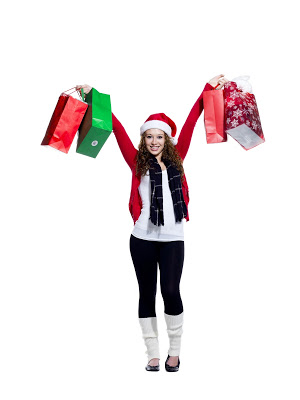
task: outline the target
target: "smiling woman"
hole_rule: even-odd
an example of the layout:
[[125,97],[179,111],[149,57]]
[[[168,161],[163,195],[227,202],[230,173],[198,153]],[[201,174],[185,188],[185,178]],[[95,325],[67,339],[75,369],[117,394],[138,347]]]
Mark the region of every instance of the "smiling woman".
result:
[[[176,139],[172,137],[171,139],[165,132],[160,129],[155,128],[151,128],[144,131],[145,128],[142,127],[141,139],[138,148],[139,150],[136,157],[136,174],[139,175],[144,176],[150,167],[150,154],[154,156],[161,168],[161,170],[165,170],[166,166],[162,159],[162,155],[166,159],[170,160],[176,166],[179,171],[182,179],[184,175],[184,171],[181,158],[176,146],[174,146]],[[155,118],[167,117],[163,113],[159,114],[155,114]]]
[[[132,172],[132,182],[129,207],[134,223],[134,227],[130,239],[130,250],[139,286],[139,306],[138,311],[139,321],[147,350],[148,362],[146,366],[146,371],[159,371],[159,361],[160,357],[156,313],[155,307],[157,276],[157,268],[159,264],[161,293],[164,301],[164,313],[169,339],[169,347],[165,367],[168,372],[175,372],[179,370],[180,360],[179,361],[184,312],[179,288],[184,259],[184,220],[189,221],[188,207],[189,199],[188,187],[183,166],[183,161],[188,151],[195,125],[203,110],[203,92],[216,88],[220,90],[228,80],[221,74],[209,80],[191,110],[177,140],[176,139],[176,125],[169,117],[162,113],[150,115],[140,129],[141,138],[137,151],[134,147],[124,128],[116,117],[112,113],[113,130],[123,156]],[[92,88],[88,85],[76,86],[77,89],[83,88],[86,94]]]

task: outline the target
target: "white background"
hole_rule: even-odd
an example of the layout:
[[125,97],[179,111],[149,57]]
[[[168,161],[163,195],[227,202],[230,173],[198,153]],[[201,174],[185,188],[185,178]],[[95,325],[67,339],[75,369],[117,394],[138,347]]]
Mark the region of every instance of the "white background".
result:
[[[298,50],[299,24],[294,2],[186,1],[61,1],[45,3],[35,1],[17,2],[2,8],[1,115],[1,223],[2,235],[0,297],[1,399],[114,399],[123,396],[142,399],[183,397],[190,388],[194,396],[207,400],[299,399],[299,336],[299,183],[299,63],[296,58]],[[75,139],[68,154],[40,145],[60,93],[78,84],[86,83],[111,96],[112,109],[124,126],[136,147],[139,141],[139,128],[150,114],[164,112],[175,121],[179,131],[207,81],[222,72],[228,80],[240,75],[250,75],[266,142],[247,152],[229,136],[227,143],[206,145],[203,114],[198,121],[184,166],[190,190],[190,220],[185,226],[185,260],[181,284],[181,292],[185,313],[180,372],[169,375],[163,368],[169,347],[158,281],[157,312],[161,351],[161,371],[153,375],[145,371],[146,357],[138,319],[138,286],[129,250],[129,240],[133,224],[128,208],[131,174],[112,133],[96,159],[77,154]]]

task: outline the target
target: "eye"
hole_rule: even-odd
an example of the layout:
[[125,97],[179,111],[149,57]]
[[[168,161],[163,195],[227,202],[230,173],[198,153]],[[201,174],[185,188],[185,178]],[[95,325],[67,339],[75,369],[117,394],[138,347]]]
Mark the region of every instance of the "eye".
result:
[[159,139],[162,139],[162,136],[158,136]]
[[152,137],[149,135],[147,135],[147,138],[150,139]]

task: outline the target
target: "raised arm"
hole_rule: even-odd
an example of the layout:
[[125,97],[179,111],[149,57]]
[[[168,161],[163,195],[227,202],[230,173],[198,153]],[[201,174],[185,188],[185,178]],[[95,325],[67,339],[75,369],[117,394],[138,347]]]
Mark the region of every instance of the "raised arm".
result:
[[182,128],[179,136],[177,145],[176,145],[181,157],[183,161],[189,148],[193,132],[197,121],[201,114],[203,110],[203,92],[206,91],[211,90],[214,88],[207,82],[201,94],[195,103],[190,112],[183,127]]
[[[133,168],[135,156],[137,152],[132,143],[124,128],[120,122],[112,112],[112,120],[113,130],[117,140],[119,146],[123,156],[125,160],[131,169]],[[89,93],[92,88],[90,85],[85,84],[83,85],[76,85],[76,90],[84,89],[83,90],[85,94]]]
[[137,153],[137,152],[124,128],[118,119],[117,119],[113,113],[112,114],[112,118],[113,130],[122,154],[125,160],[131,169],[133,168],[134,164],[134,160]]

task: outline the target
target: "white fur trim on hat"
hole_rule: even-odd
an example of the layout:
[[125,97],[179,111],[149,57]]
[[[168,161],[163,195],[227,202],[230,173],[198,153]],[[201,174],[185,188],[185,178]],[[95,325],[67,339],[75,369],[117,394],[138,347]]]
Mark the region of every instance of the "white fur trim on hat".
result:
[[151,120],[147,121],[141,126],[140,131],[141,136],[146,130],[155,128],[158,129],[162,130],[171,138],[173,137],[171,136],[172,130],[170,126],[166,123],[160,120]]

